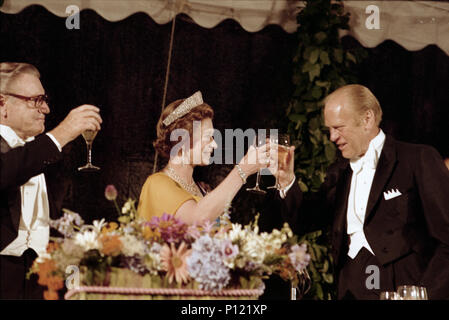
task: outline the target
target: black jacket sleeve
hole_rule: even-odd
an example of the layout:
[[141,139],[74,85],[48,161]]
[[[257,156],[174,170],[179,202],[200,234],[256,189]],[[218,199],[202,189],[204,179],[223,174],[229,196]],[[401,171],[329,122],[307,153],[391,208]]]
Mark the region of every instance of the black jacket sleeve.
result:
[[[25,144],[24,146],[11,149],[3,153],[0,153],[0,191],[21,186],[22,185],[31,178],[43,172],[46,167],[58,161],[62,158],[62,155],[53,141],[46,135],[44,134],[39,136],[34,140]],[[6,143],[3,139],[2,144]]]

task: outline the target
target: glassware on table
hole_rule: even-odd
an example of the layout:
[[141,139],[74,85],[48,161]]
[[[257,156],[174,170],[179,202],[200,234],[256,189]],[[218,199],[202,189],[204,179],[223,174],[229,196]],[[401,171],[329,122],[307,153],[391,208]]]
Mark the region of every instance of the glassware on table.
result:
[[307,269],[303,269],[298,272],[298,285],[295,287],[292,282],[291,285],[291,300],[299,300],[303,298],[304,296],[311,288],[312,281],[308,272]]
[[[251,188],[247,188],[246,191],[257,194],[266,194],[266,191],[259,188],[261,187],[259,186],[260,180],[260,170],[261,172],[260,168],[257,172],[256,179],[256,184],[255,186]],[[265,144],[266,143],[265,138],[265,136],[259,135],[261,136],[257,135],[253,145],[256,147],[259,147]],[[258,161],[258,159],[255,160]]]
[[100,170],[100,168],[96,166],[93,165],[91,161],[92,157],[92,144],[98,132],[99,131],[93,130],[85,130],[82,134],[83,137],[86,143],[87,149],[87,161],[86,165],[83,166],[78,168],[79,171],[89,172],[90,171],[95,171]]
[[427,291],[425,287],[417,287],[419,288],[419,292],[420,300],[428,300],[428,298]]
[[[269,137],[270,142],[270,146],[274,145],[277,146],[277,169],[282,168],[287,166],[288,160],[290,143],[290,139],[289,135],[285,134],[276,134]],[[275,179],[276,177],[275,184],[266,188],[269,189],[279,188],[279,172],[276,172]]]
[[412,285],[401,285],[403,286],[399,286],[397,291],[400,296],[402,300],[428,300],[426,288]]
[[392,291],[383,291],[385,292],[381,292],[380,296],[380,300],[401,300],[401,297],[398,292]]

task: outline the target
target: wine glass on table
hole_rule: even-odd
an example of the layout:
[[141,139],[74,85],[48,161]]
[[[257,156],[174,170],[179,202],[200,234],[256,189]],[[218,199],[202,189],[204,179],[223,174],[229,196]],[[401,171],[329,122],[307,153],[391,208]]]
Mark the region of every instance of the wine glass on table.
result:
[[399,286],[397,291],[403,300],[426,300],[428,299],[426,290],[424,287],[420,287],[412,285],[402,285],[404,286]]
[[278,134],[274,135],[270,135],[269,139],[270,141],[270,146],[277,147],[277,169],[275,175],[276,180],[274,185],[266,188],[268,189],[280,188],[279,179],[279,169],[283,168],[284,169],[287,165],[289,161],[288,156],[289,158],[290,137],[286,134]]
[[87,161],[86,165],[83,166],[78,168],[79,171],[89,172],[92,171],[96,171],[100,170],[100,168],[96,166],[93,165],[91,161],[92,157],[92,145],[95,138],[98,132],[97,130],[85,130],[82,134],[83,137],[86,143],[87,149]]
[[[261,187],[259,186],[260,180],[260,170],[261,172],[260,168],[257,172],[256,179],[256,184],[255,186],[251,188],[247,188],[246,190],[252,193],[259,194],[261,195],[266,194],[266,191],[259,188]],[[265,138],[265,136],[259,135],[257,135],[254,143],[254,147],[258,147],[262,146],[266,143]],[[255,160],[258,161],[258,159]]]
[[380,300],[401,300],[401,297],[397,292],[393,291],[384,291],[380,293]]

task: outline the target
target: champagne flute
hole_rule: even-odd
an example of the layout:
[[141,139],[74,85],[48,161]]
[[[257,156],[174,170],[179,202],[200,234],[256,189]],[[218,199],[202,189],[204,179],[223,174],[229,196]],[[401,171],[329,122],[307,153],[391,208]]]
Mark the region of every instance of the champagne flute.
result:
[[418,287],[419,292],[419,296],[420,300],[428,300],[428,298],[427,291],[425,287]]
[[385,292],[381,292],[380,296],[380,300],[401,300],[401,296],[396,292],[392,291],[383,291]]
[[97,130],[85,130],[82,134],[83,137],[86,143],[87,149],[87,163],[83,167],[79,167],[78,170],[87,172],[100,170],[100,168],[96,166],[93,165],[91,161],[92,155],[92,144],[98,132]]
[[285,134],[270,135],[270,143],[276,147],[277,145],[277,171],[275,175],[276,179],[275,184],[272,186],[267,187],[267,189],[272,189],[280,187],[279,182],[279,169],[287,167],[288,160],[290,143],[290,139],[289,135]]
[[425,299],[421,299],[420,291],[419,287],[412,285],[402,285],[404,286],[399,286],[397,291],[403,300],[423,300]]
[[[257,172],[256,179],[256,184],[255,186],[251,188],[247,188],[246,190],[252,193],[258,194],[263,195],[261,194],[266,194],[266,191],[261,189],[260,189],[259,185],[260,181],[260,170],[261,172],[260,168]],[[255,147],[259,147],[266,143],[265,138],[266,137],[258,136],[257,136],[255,140],[254,145]],[[258,159],[255,160],[258,161]]]

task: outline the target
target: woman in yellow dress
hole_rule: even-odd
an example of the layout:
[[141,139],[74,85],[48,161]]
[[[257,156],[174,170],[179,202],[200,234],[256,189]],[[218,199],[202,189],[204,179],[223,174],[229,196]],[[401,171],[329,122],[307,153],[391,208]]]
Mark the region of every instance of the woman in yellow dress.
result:
[[[165,108],[157,125],[157,139],[153,144],[160,156],[168,160],[167,165],[160,171],[148,177],[142,188],[138,206],[138,215],[141,219],[148,220],[155,216],[160,216],[164,213],[170,214],[188,224],[201,223],[206,220],[213,221],[223,213],[226,206],[234,197],[245,182],[246,177],[269,165],[269,151],[267,154],[267,145],[258,148],[250,147],[246,155],[232,170],[222,182],[213,190],[207,193],[193,178],[194,167],[198,165],[202,166],[210,164],[211,153],[218,147],[213,138],[214,129],[212,122],[214,114],[213,110],[208,104],[204,103],[200,91],[188,98],[174,101]],[[258,159],[258,161],[249,161],[249,159]]]

